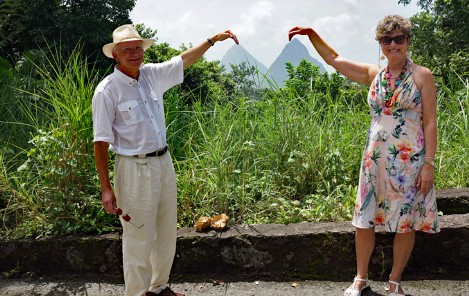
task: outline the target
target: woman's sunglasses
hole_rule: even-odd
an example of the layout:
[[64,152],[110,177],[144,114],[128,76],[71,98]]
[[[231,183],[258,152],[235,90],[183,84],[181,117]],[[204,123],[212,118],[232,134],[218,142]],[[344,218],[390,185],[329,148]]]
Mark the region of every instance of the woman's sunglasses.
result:
[[388,45],[392,43],[393,40],[395,43],[400,45],[403,44],[408,36],[409,35],[399,35],[397,36],[392,37],[388,36],[384,36],[380,38],[379,37],[379,42],[384,45]]

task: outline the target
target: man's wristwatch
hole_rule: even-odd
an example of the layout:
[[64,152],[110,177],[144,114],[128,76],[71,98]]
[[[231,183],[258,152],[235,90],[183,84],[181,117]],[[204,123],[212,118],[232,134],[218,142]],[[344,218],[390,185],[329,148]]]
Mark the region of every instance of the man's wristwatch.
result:
[[214,46],[215,42],[214,42],[209,38],[207,38],[207,42],[212,46]]
[[424,164],[427,164],[433,167],[435,166],[435,164],[434,160],[426,160],[425,159]]

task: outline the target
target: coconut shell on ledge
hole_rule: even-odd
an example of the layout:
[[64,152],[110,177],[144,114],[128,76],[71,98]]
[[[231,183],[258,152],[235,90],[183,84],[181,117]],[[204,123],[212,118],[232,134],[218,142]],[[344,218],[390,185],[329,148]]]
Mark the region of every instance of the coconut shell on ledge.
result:
[[201,232],[205,230],[206,229],[211,226],[212,220],[210,217],[200,217],[196,222],[194,226],[196,231]]
[[225,214],[221,214],[217,215],[214,215],[211,224],[211,228],[215,230],[222,230],[226,228],[227,227],[227,223],[229,219],[229,217]]

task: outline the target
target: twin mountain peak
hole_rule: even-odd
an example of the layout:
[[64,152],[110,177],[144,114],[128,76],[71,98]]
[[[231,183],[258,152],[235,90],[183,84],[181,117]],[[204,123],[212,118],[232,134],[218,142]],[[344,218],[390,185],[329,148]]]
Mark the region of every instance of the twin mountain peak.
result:
[[269,68],[266,67],[250,54],[245,48],[240,45],[233,45],[222,58],[221,63],[225,68],[226,71],[231,72],[231,64],[238,65],[245,61],[247,66],[255,66],[261,74],[265,74],[269,80],[274,80],[279,87],[283,87],[288,75],[285,64],[289,61],[294,67],[298,66],[303,59],[314,64],[314,65],[318,66],[321,72],[326,72],[326,70],[322,64],[317,60],[311,57],[306,47],[297,39],[293,38],[291,42],[287,43],[280,54]]

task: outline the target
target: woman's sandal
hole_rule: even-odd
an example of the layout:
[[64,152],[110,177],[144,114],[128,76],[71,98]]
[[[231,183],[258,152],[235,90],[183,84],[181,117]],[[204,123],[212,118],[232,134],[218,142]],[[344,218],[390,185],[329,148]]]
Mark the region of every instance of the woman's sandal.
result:
[[[344,293],[344,296],[361,296],[361,293],[366,289],[370,287],[370,286],[368,278],[364,279],[363,279],[356,277],[355,277],[353,282],[352,287],[347,288]],[[355,286],[357,282],[365,282],[365,285],[359,290],[355,289]]]
[[395,286],[394,292],[392,292],[388,295],[391,296],[405,296],[405,294],[399,294],[400,281],[399,283],[394,281],[389,280],[389,281],[390,284],[394,284]]

